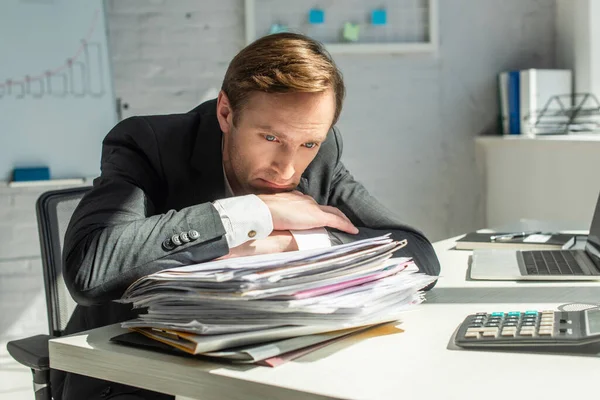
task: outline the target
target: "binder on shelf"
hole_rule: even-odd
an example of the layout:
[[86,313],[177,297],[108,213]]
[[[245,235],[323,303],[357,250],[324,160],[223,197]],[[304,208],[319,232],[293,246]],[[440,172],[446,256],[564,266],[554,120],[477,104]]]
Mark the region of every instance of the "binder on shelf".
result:
[[521,110],[520,103],[520,72],[517,70],[508,72],[508,87],[507,91],[508,95],[508,104],[509,126],[509,134],[521,134],[520,119],[520,114]]
[[[550,99],[557,95],[568,95],[563,99],[567,104],[564,105],[569,108],[573,106],[569,97],[572,93],[572,75],[571,70],[565,69],[528,69],[520,71],[519,94],[520,103],[519,105],[521,117],[520,130],[520,134],[533,136],[538,133],[560,133],[560,127],[564,127],[568,122],[569,118],[562,113],[551,113],[561,109],[556,103],[548,103]],[[547,105],[546,114],[546,123],[543,127],[549,132],[543,132],[542,125],[536,126],[539,114],[544,105]]]
[[509,134],[510,132],[509,126],[508,101],[508,72],[501,72],[498,76],[499,111],[500,121],[500,127],[502,134]]

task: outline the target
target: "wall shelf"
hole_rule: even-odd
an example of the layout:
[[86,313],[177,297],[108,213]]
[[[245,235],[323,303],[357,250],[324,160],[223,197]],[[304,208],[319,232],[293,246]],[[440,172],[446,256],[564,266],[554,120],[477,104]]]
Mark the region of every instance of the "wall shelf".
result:
[[[438,50],[438,0],[398,0],[378,1],[360,0],[348,2],[331,1],[324,8],[326,12],[325,23],[321,25],[310,25],[307,20],[308,11],[316,3],[300,0],[292,3],[263,0],[245,0],[245,27],[246,45],[269,33],[269,29],[272,24],[282,24],[288,27],[291,32],[303,33],[323,43],[331,54],[436,54]],[[362,27],[358,42],[348,42],[339,40],[343,22],[356,22]],[[385,27],[372,27],[368,21],[368,11],[384,6],[389,14],[388,23]]]
[[550,135],[524,136],[526,135],[498,135],[480,136],[476,137],[476,142],[489,143],[528,142],[573,142],[600,142],[600,134],[588,133],[584,133],[580,134]]

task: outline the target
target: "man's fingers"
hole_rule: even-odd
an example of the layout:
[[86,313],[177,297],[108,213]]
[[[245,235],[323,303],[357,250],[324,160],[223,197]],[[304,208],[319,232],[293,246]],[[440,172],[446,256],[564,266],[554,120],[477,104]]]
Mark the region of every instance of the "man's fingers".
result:
[[[321,206],[324,212],[325,221],[325,225],[348,233],[353,234],[357,234],[358,230],[342,212],[332,207],[328,209],[323,209],[325,207],[330,207],[328,206]],[[337,212],[332,210],[331,209],[337,210]]]
[[340,210],[338,208],[331,206],[320,206],[321,209],[326,212],[335,214],[344,219],[348,222],[351,223],[350,219]]

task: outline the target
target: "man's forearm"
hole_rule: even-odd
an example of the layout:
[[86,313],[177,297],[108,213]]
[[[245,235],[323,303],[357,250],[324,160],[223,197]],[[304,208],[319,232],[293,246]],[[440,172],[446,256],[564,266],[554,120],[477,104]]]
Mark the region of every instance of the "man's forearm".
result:
[[[145,199],[142,190],[122,187],[120,192],[114,189],[113,193],[123,194],[123,199],[118,195],[110,196],[104,193],[106,189],[98,185],[82,200],[74,214],[66,234],[63,255],[63,266],[65,282],[75,300],[84,305],[100,304],[118,298],[128,285],[142,276],[153,273],[161,269],[210,260],[228,253],[229,249],[225,237],[225,231],[217,212],[210,203],[195,205],[179,211],[172,210],[166,213],[147,217],[143,214]],[[97,204],[104,205],[100,209]]]

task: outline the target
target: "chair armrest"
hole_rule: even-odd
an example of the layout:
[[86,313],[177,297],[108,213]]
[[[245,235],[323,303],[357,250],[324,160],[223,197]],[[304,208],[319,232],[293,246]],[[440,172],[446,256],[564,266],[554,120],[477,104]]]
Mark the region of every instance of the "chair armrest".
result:
[[35,370],[44,370],[49,369],[49,358],[48,341],[53,337],[49,335],[37,335],[23,339],[11,341],[7,343],[7,349],[9,353],[15,360],[24,365]]

